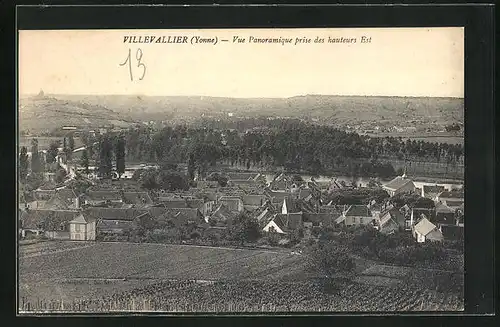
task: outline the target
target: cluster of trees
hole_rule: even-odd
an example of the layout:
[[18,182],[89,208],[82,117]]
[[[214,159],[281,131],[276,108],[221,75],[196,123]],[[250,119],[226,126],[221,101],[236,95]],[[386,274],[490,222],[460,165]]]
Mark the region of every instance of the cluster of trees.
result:
[[126,231],[126,235],[129,240],[140,242],[171,243],[187,242],[206,243],[213,245],[243,245],[247,242],[254,243],[262,236],[260,230],[257,220],[242,213],[227,222],[227,227],[218,229],[218,232],[208,231],[208,224],[193,222],[189,222],[185,224],[176,224],[175,218],[171,218],[160,220],[154,220],[147,218],[140,220],[136,226]]
[[416,243],[411,234],[403,232],[397,232],[388,235],[380,233],[373,228],[364,226],[355,230],[350,244],[351,248],[364,255],[373,258],[389,263],[403,265],[412,265],[426,263],[431,263],[438,264],[447,258],[447,254],[443,244],[428,242],[421,244]]
[[150,190],[160,190],[160,189],[172,191],[183,190],[188,190],[190,185],[189,180],[186,175],[177,171],[173,170],[168,170],[160,168],[151,168],[149,169],[137,170],[134,174],[132,178],[137,181],[142,188]]
[[113,167],[113,160],[115,163],[114,167],[120,179],[125,171],[126,151],[126,141],[124,135],[106,134],[99,134],[94,137],[92,135],[83,133],[80,138],[85,148],[82,152],[80,163],[86,173],[89,173],[89,165],[93,162],[95,163],[96,173],[104,179],[108,179],[112,177]]
[[[204,122],[201,127],[188,127],[184,125],[170,126],[158,131],[143,126],[132,128],[125,135],[126,150],[129,160],[148,160],[161,162],[167,159],[176,162],[187,162],[192,175],[197,168],[202,173],[211,165],[223,160],[233,165],[237,164],[248,167],[255,166],[283,166],[292,171],[308,172],[314,174],[329,171],[341,172],[345,174],[388,177],[395,174],[392,165],[382,163],[382,159],[426,160],[436,162],[458,163],[463,159],[463,145],[441,144],[390,137],[380,138],[350,133],[328,126],[315,125],[295,120],[278,119],[270,120],[262,118],[260,128],[243,131],[229,128],[228,123],[219,123]],[[240,130],[246,123],[241,122]]]

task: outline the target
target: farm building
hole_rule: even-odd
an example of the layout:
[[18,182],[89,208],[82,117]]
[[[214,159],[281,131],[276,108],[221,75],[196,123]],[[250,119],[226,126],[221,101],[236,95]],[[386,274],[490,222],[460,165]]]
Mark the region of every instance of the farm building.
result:
[[412,180],[407,178],[406,174],[405,172],[402,176],[398,176],[386,184],[382,186],[383,189],[388,192],[388,193],[391,197],[396,195],[397,194],[407,192],[414,192],[415,190],[415,186]]
[[364,205],[350,205],[347,209],[343,211],[342,215],[335,220],[335,224],[342,224],[346,226],[368,225],[372,222],[373,218],[372,213],[368,207]]
[[443,241],[443,233],[439,230],[437,226],[431,223],[424,215],[416,225],[412,227],[412,233],[414,237],[418,243],[423,243],[429,241],[433,242],[436,241]]
[[82,214],[79,214],[78,216],[69,222],[69,226],[70,238],[72,240],[83,240],[87,241],[96,239],[96,220],[92,218],[86,217]]

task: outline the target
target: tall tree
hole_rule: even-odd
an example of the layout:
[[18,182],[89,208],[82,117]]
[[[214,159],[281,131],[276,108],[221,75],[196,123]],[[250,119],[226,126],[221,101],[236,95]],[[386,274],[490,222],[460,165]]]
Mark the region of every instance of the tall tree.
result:
[[125,142],[124,138],[121,136],[117,139],[115,151],[116,163],[116,169],[119,177],[120,179],[121,175],[125,172]]
[[99,172],[103,178],[111,178],[112,174],[112,147],[111,142],[108,136],[104,135],[101,139],[99,143],[99,163],[98,167]]
[[19,160],[19,176],[21,180],[21,181],[25,181],[27,176],[29,163],[28,162],[28,158],[27,149],[25,146],[21,147],[21,148]]
[[84,149],[82,152],[81,160],[81,164],[84,168],[85,173],[88,174],[89,174],[89,158],[88,154],[87,149]]
[[50,164],[55,162],[59,151],[59,148],[58,150],[60,143],[56,141],[51,143],[47,152],[47,157],[46,161]]
[[73,136],[71,134],[68,138],[68,147],[72,152],[75,148],[75,141]]
[[39,153],[38,146],[38,141],[35,137],[31,142],[31,150],[32,154],[31,159],[31,171],[35,174],[40,173],[41,171],[41,166]]

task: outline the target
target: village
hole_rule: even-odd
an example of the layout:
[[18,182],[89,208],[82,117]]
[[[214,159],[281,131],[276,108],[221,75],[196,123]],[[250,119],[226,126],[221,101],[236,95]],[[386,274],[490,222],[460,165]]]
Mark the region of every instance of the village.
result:
[[52,175],[48,175],[45,184],[30,192],[21,192],[19,202],[19,235],[21,240],[32,239],[81,241],[121,241],[156,242],[217,245],[238,218],[252,221],[259,237],[252,239],[242,236],[241,244],[264,245],[257,238],[272,239],[271,245],[288,247],[309,239],[317,239],[326,228],[355,228],[361,226],[370,227],[382,234],[401,232],[411,234],[415,242],[419,243],[463,240],[464,220],[464,198],[463,187],[447,189],[442,185],[423,185],[418,189],[411,177],[406,175],[406,171],[385,184],[377,183],[363,187],[333,178],[329,181],[304,180],[301,176],[279,172],[272,177],[262,173],[245,171],[232,171],[225,167],[211,167],[211,172],[204,177],[196,176],[187,190],[144,189],[137,181],[141,172],[158,168],[154,165],[144,164],[130,165],[120,177],[114,171],[112,180],[103,180],[94,174],[85,174],[77,163],[70,164],[61,152],[57,160],[67,173],[63,182],[55,183]]

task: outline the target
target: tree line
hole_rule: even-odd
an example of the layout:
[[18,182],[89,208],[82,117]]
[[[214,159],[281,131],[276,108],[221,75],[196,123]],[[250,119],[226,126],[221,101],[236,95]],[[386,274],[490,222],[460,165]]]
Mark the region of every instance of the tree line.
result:
[[207,120],[200,125],[184,125],[168,126],[160,130],[155,130],[143,126],[131,128],[124,135],[127,160],[136,161],[187,163],[191,178],[196,173],[204,174],[219,161],[248,168],[283,167],[291,172],[304,172],[315,174],[334,172],[352,176],[372,176],[389,177],[395,175],[394,168],[388,163],[384,163],[384,159],[412,160],[438,162],[453,165],[463,162],[463,146],[443,143],[435,143],[390,137],[371,137],[341,130],[331,126],[316,125],[295,119],[253,119],[254,125],[259,122],[260,126],[242,130],[252,124],[245,125],[245,121],[233,123],[240,129],[224,128],[233,125],[226,123],[215,124]]

